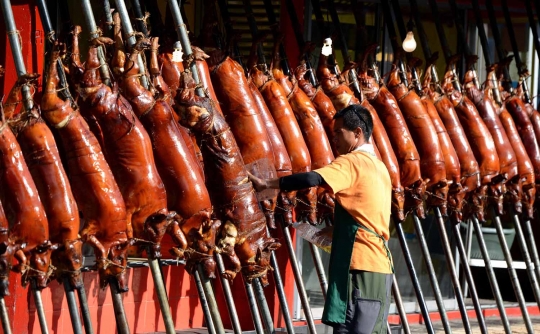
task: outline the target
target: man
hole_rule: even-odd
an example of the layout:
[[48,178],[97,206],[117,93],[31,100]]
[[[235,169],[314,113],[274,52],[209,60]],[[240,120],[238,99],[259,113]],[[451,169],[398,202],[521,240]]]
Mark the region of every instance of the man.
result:
[[276,179],[262,180],[250,174],[250,178],[257,192],[269,188],[289,191],[315,186],[324,186],[335,194],[336,202],[332,248],[329,269],[329,282],[322,322],[334,327],[334,333],[353,333],[357,334],[386,333],[386,320],[388,315],[393,271],[392,259],[387,244],[389,237],[389,223],[391,211],[391,183],[389,174],[385,166],[375,155],[373,146],[369,142],[373,127],[373,121],[369,111],[359,105],[352,105],[335,114],[334,141],[339,155],[331,164],[311,172],[297,174]]

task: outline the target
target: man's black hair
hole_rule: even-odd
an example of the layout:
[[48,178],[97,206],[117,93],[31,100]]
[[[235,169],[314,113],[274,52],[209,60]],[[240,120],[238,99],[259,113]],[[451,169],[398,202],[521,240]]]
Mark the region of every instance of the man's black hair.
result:
[[371,115],[369,111],[364,107],[358,104],[354,104],[347,107],[341,110],[334,115],[333,119],[337,119],[342,118],[343,120],[344,128],[350,131],[354,131],[357,127],[361,128],[364,135],[366,141],[370,139],[373,129],[373,120]]

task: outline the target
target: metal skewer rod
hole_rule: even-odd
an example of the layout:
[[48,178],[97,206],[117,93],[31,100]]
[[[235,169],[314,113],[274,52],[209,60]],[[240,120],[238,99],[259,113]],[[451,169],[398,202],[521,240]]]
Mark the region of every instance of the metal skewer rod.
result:
[[79,315],[74,289],[70,283],[69,279],[66,277],[64,277],[63,282],[64,289],[68,306],[70,317],[74,334],[82,334],[82,327]]
[[317,272],[318,278],[323,296],[323,297],[326,302],[326,298],[328,287],[328,283],[326,277],[326,275],[319,250],[314,244],[310,243],[309,244],[312,258]]
[[[124,0],[115,0],[116,7],[121,19],[122,27],[124,32],[126,36],[126,41],[130,49],[136,44],[136,40],[135,33],[132,27],[131,22]],[[148,83],[148,79],[146,76],[146,68],[140,53],[137,58],[137,62],[139,66],[139,72],[141,75],[140,79],[142,86],[148,89],[149,85]]]
[[3,333],[6,334],[12,334],[11,326],[10,321],[8,315],[7,309],[4,298],[2,296],[0,299],[0,318],[2,325]]
[[[505,19],[506,26],[512,47],[515,62],[519,75],[523,75],[527,70],[526,65],[522,62],[517,43],[517,41],[508,7],[507,0],[502,0],[501,2]],[[525,101],[530,104],[531,102],[529,89],[527,84],[527,80],[523,80],[521,84],[523,89],[524,97]]]
[[402,225],[395,218],[393,220],[403,253],[412,283],[422,315],[426,327],[427,333],[431,334],[435,334],[435,331],[433,327],[429,313],[422,290],[420,284],[413,262]]
[[452,227],[456,242],[459,254],[460,261],[463,268],[464,275],[468,286],[470,295],[474,306],[481,333],[483,334],[487,334],[488,332],[481,306],[478,296],[475,283],[472,274],[468,261],[468,257],[461,237],[461,233],[459,223],[455,223],[451,222]]
[[76,288],[80,306],[81,318],[82,316],[85,332],[87,334],[92,334],[94,333],[92,323],[88,306],[88,303],[86,293],[83,286],[78,288]]
[[485,242],[479,221],[476,216],[472,218],[473,225],[478,242],[482,255],[484,262],[485,267],[487,272],[493,294],[495,298],[503,325],[505,329],[505,333],[509,334],[512,333],[504,304],[499,288],[496,277]]
[[[99,37],[99,31],[96,24],[91,5],[90,0],[82,0],[80,1],[82,8],[83,14],[86,25],[92,39]],[[109,70],[108,65],[106,61],[104,49],[100,46],[98,49],[98,56],[100,64],[100,73],[104,83],[110,86],[111,82],[110,81]]]
[[290,313],[287,302],[280,271],[277,261],[275,253],[272,251],[270,255],[271,257],[271,264],[274,269],[273,272],[274,282],[276,287],[276,291],[278,295],[278,298],[280,302],[280,306],[287,331],[288,334],[295,334],[295,332]]
[[262,284],[259,278],[257,278],[252,280],[252,285],[254,289],[255,295],[259,308],[266,331],[266,333],[270,334],[274,334],[275,332],[272,316],[265,296]]
[[430,252],[428,247],[420,220],[416,214],[413,214],[413,219],[416,233],[417,237],[427,270],[434,294],[435,299],[438,307],[445,333],[450,333],[452,332],[447,314],[445,308],[444,303],[440,289],[431,258]]
[[103,9],[105,17],[107,21],[105,22],[106,28],[106,35],[108,36],[112,36],[113,30],[113,18],[110,5],[110,1],[108,0],[103,0]]
[[280,226],[282,227],[283,234],[288,251],[292,269],[300,299],[308,327],[309,331],[313,334],[317,333],[311,309],[303,281],[301,272],[297,260],[295,251],[289,229],[289,227],[285,225],[283,218],[281,218]]
[[436,219],[438,223],[439,231],[442,244],[445,254],[446,258],[447,266],[449,270],[455,295],[457,301],[465,331],[467,333],[472,333],[470,322],[468,316],[465,302],[463,294],[461,288],[458,275],[456,271],[454,258],[452,254],[452,251],[448,237],[444,220],[438,207],[436,207],[435,210]]
[[516,271],[514,267],[512,258],[505,237],[500,218],[493,210],[493,208],[491,208],[494,220],[495,226],[499,240],[507,265],[512,285],[521,310],[523,319],[528,332],[533,333],[534,331],[531,320],[529,315],[524,297],[518,277]]
[[139,0],[132,0],[132,6],[135,16],[137,23],[138,30],[142,32],[145,36],[148,36],[148,31],[145,20],[145,16],[142,11],[141,5]]
[[202,282],[200,276],[199,270],[198,269],[194,271],[193,276],[195,281],[199,296],[207,328],[209,334],[217,334],[216,329],[213,320],[212,315],[207,298],[206,297]]
[[[537,23],[534,17],[531,1],[524,1],[526,9],[529,22],[529,26],[532,32],[534,45],[536,52],[537,55],[540,59],[540,32],[539,34]],[[540,106],[540,99],[537,99],[537,110]],[[540,93],[540,85],[538,85],[537,92],[537,94]],[[537,11],[540,10],[537,7]]]
[[129,334],[130,330],[128,325],[124,307],[123,305],[121,293],[119,290],[118,282],[116,278],[111,277],[109,280],[109,286],[111,294],[118,334]]
[[[155,290],[160,306],[165,327],[166,334],[175,334],[176,332],[172,317],[168,300],[167,292],[165,287],[162,273],[160,269],[160,265],[158,259],[154,258],[150,254],[148,257],[148,262],[154,283]],[[146,253],[151,254],[151,250],[149,248]]]
[[254,291],[252,286],[250,282],[249,284],[243,277],[244,280],[246,293],[247,293],[247,297],[249,306],[253,320],[256,333],[259,334],[265,334],[262,323],[261,316],[258,309]]
[[229,281],[222,275],[225,271],[225,266],[221,254],[216,253],[215,256],[220,278],[224,292],[224,294],[231,321],[232,327],[235,334],[241,334],[242,330],[238,316]]
[[540,290],[537,279],[533,263],[532,263],[524,234],[522,228],[522,224],[517,214],[513,215],[514,224],[519,244],[525,264],[526,264],[527,272],[531,285],[535,299],[538,305],[540,305]]
[[37,288],[37,285],[35,279],[31,279],[31,289],[36,309],[36,313],[37,313],[41,331],[42,334],[48,334],[49,332],[47,323],[43,304],[41,295],[41,291]]
[[[288,76],[292,75],[292,72],[290,68],[283,43],[280,43],[279,49],[279,53],[282,57],[281,62],[281,67],[283,71],[284,74]],[[264,2],[265,9],[268,17],[268,21],[271,25],[275,25],[278,23],[274,10],[272,2],[272,0],[263,0]]]
[[396,307],[400,316],[402,327],[404,334],[411,334],[411,332],[408,321],[407,317],[407,313],[406,313],[401,295],[398,284],[395,274],[393,276],[392,290]]
[[524,225],[525,223],[525,234],[527,237],[529,246],[533,260],[535,272],[537,276],[537,279],[540,283],[540,262],[536,245],[534,234],[532,230],[531,223],[529,219],[526,219]]

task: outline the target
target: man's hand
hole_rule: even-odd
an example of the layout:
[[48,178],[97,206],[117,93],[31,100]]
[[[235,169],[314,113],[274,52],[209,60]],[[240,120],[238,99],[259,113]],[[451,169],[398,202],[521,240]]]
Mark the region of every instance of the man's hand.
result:
[[260,179],[249,172],[248,171],[248,176],[253,185],[254,189],[258,192],[262,191],[268,188],[267,180]]

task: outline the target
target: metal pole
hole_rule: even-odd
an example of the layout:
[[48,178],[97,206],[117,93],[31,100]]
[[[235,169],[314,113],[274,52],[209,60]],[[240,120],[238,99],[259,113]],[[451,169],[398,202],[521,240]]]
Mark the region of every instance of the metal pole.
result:
[[[486,1],[485,4],[488,11],[489,19],[491,26],[491,31],[495,44],[499,61],[502,61],[505,57],[505,52],[502,45],[500,33],[494,9],[491,1]],[[505,81],[503,85],[508,92],[511,92],[513,88],[511,84],[511,81],[509,72],[508,67],[504,66],[503,71]]]
[[138,29],[146,36],[148,36],[148,31],[145,20],[145,17],[143,13],[141,8],[140,1],[138,0],[132,0],[132,5],[137,23]]
[[403,330],[405,334],[410,334],[411,332],[408,321],[407,317],[407,313],[406,313],[401,295],[398,284],[395,274],[394,273],[393,278],[392,290],[396,307],[400,316],[402,327]]
[[[148,261],[154,283],[154,285],[160,306],[160,310],[161,310],[165,328],[167,334],[175,334],[176,332],[171,313],[166,290],[164,283],[162,274],[159,265],[158,259],[153,258],[150,256],[148,256]],[[147,250],[147,253],[150,254],[150,250]]]
[[[120,16],[123,30],[126,36],[126,41],[130,49],[136,44],[136,40],[129,16],[124,0],[115,0],[116,7]],[[139,66],[139,72],[141,75],[141,83],[143,87],[148,88],[148,80],[145,74],[146,72],[146,68],[140,53],[137,58],[137,62]]]
[[234,301],[229,281],[222,275],[225,271],[225,266],[221,254],[215,253],[215,256],[218,269],[220,273],[220,277],[229,314],[234,333],[237,334],[241,334],[242,331]]
[[[82,8],[83,14],[86,25],[92,39],[99,37],[99,32],[96,24],[91,5],[90,0],[82,0],[80,1]],[[102,77],[105,84],[110,86],[110,81],[109,70],[108,65],[105,59],[105,53],[101,45],[98,49],[98,56],[100,64],[100,73]]]
[[105,17],[107,21],[105,25],[107,30],[106,32],[108,36],[111,36],[113,31],[113,18],[110,5],[110,1],[108,0],[103,0],[103,8],[105,16]]
[[[275,25],[279,23],[277,20],[273,7],[272,0],[263,0],[266,12],[268,17],[268,21],[271,25]],[[283,71],[285,75],[290,76],[291,72],[283,43],[280,43],[279,50],[279,52],[282,58],[281,65]]]
[[[512,22],[508,7],[507,0],[502,0],[501,2],[505,19],[506,25],[506,30],[507,28],[510,41],[512,46],[513,54],[518,72],[519,75],[521,75],[525,72],[527,72],[527,69],[525,65],[522,61],[520,56],[519,49]],[[530,94],[526,80],[523,80],[522,84],[524,96],[525,101],[530,104],[531,103]]]
[[198,270],[194,270],[193,276],[195,281],[199,296],[207,328],[209,334],[216,334],[216,330],[211,313],[209,306],[208,301],[206,297],[201,279]]
[[525,300],[522,291],[518,277],[515,269],[513,265],[513,261],[506,241],[499,216],[493,212],[493,208],[491,208],[497,233],[499,240],[507,265],[512,285],[521,310],[523,319],[528,332],[533,334],[534,330],[528,312]]
[[122,300],[121,292],[119,291],[118,282],[116,278],[109,278],[109,284],[113,305],[118,333],[121,334],[129,334],[130,332]]
[[[532,32],[533,36],[533,40],[537,56],[540,58],[540,38],[536,21],[534,18],[534,16],[531,5],[532,5],[530,1],[525,1],[524,0],[526,9],[529,22],[529,26]],[[539,106],[540,108],[540,99],[537,99],[537,110]],[[537,94],[540,93],[540,85],[538,85],[537,92]],[[540,9],[537,8],[537,10],[540,10]]]
[[454,291],[460,312],[465,331],[467,333],[472,333],[470,322],[468,316],[465,302],[461,288],[457,272],[456,271],[454,258],[452,254],[452,251],[448,237],[444,220],[438,207],[436,207],[435,210],[436,219],[438,223],[439,232],[446,258],[447,264],[449,270]]
[[435,299],[438,307],[445,333],[450,333],[452,332],[447,314],[444,306],[444,302],[442,296],[431,258],[430,252],[428,247],[420,220],[416,214],[413,214],[413,219],[415,227],[417,238],[419,242],[428,274],[432,287]]
[[44,309],[41,295],[41,291],[37,288],[37,284],[35,280],[36,279],[31,279],[31,289],[33,296],[36,309],[36,313],[37,313],[41,331],[42,334],[48,334],[49,332]]
[[326,300],[326,297],[328,286],[326,275],[322,262],[319,250],[314,244],[310,243],[309,244],[312,258],[316,269],[324,300]]
[[264,331],[261,319],[261,316],[258,309],[255,296],[252,285],[249,283],[244,279],[245,287],[247,295],[249,307],[250,307],[251,312],[254,324],[256,333],[259,334],[264,334]]
[[256,300],[260,311],[262,315],[262,319],[264,323],[264,327],[266,328],[266,333],[274,334],[275,332],[272,316],[264,293],[263,287],[261,283],[259,278],[257,278],[252,280],[252,285],[254,289]]
[[277,292],[283,317],[288,334],[295,334],[294,328],[290,314],[287,301],[279,268],[276,258],[275,254],[272,250],[271,255],[271,264],[274,269],[273,271],[274,281],[276,288],[276,292]]
[[197,268],[203,289],[205,295],[207,300],[209,309],[217,334],[224,334],[225,332],[224,328],[215,297],[212,285],[210,279],[206,278],[203,272],[202,265],[198,264]]
[[[487,334],[488,332],[481,306],[478,296],[473,276],[472,275],[468,260],[469,258],[463,244],[459,223],[455,224],[451,223],[453,228],[453,232],[456,239],[457,246],[461,263],[466,281],[468,284],[469,291],[475,310],[481,333],[483,334]],[[503,323],[504,326],[504,320]]]
[[4,297],[0,297],[0,318],[2,325],[3,333],[6,334],[12,334],[11,325],[8,314],[5,302]]
[[285,243],[287,247],[289,254],[289,258],[291,262],[291,265],[297,288],[306,319],[309,330],[312,334],[317,334],[314,321],[306,291],[304,285],[301,272],[299,268],[298,263],[296,256],[295,249],[292,243],[292,240],[288,226],[286,226],[282,218],[280,226],[281,225],[284,237]]
[[528,218],[525,222],[525,235],[527,236],[530,252],[531,250],[532,259],[534,264],[535,272],[537,276],[537,280],[540,281],[540,261],[536,245],[535,239],[531,225],[531,223],[529,219]]
[[394,218],[393,220],[403,253],[412,283],[417,299],[425,324],[426,329],[428,334],[435,334],[435,331],[433,327],[427,306],[425,300],[413,262],[411,255],[401,223]]
[[87,334],[94,334],[91,318],[87,300],[86,291],[85,293],[84,287],[78,287],[80,288],[76,288],[78,296],[80,306],[81,318],[82,316],[85,332]]
[[79,315],[74,289],[71,284],[68,278],[64,276],[63,283],[64,289],[68,306],[70,317],[74,334],[82,334],[82,328],[80,320]]
[[535,299],[538,305],[540,305],[540,290],[537,279],[534,267],[530,257],[529,252],[523,231],[522,229],[521,222],[517,214],[513,214],[513,218],[516,232],[518,239],[519,244],[525,264],[526,264],[527,272],[531,285]]
[[477,217],[473,217],[472,220],[475,232],[482,255],[490,283],[493,294],[495,298],[502,322],[506,333],[508,334],[512,333],[502,297],[500,293],[499,286],[493,268],[487,248],[483,235],[480,224]]

